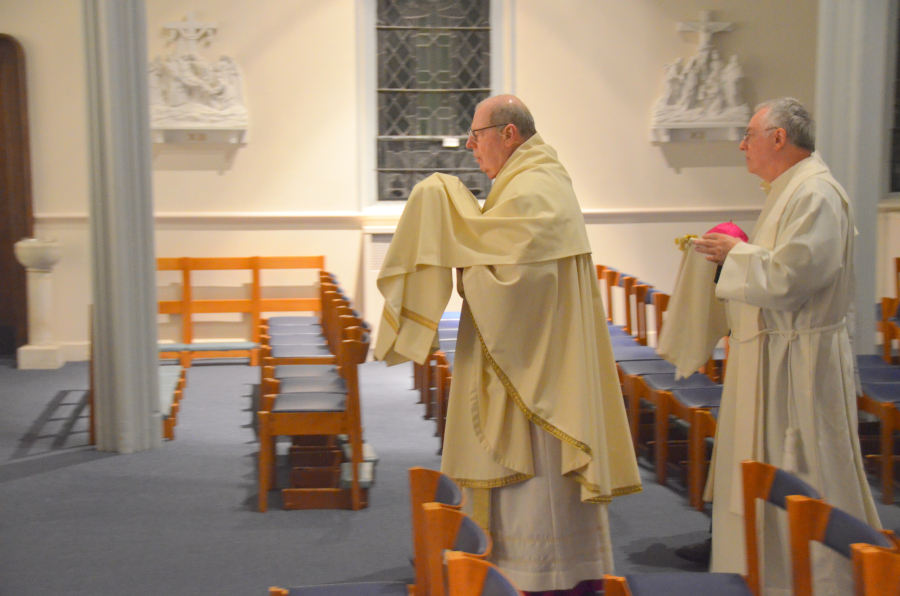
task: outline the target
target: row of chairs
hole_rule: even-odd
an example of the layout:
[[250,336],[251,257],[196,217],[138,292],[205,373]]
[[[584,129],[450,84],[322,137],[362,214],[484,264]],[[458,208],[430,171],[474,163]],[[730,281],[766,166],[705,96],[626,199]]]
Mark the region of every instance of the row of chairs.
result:
[[[338,594],[350,596],[447,596],[448,592],[456,595],[480,593],[485,581],[495,582],[498,578],[483,570],[492,568],[486,560],[492,548],[490,537],[467,515],[461,511],[463,495],[459,487],[452,479],[436,471],[414,466],[409,473],[413,557],[412,561],[415,569],[415,583],[411,585],[401,582],[375,582],[302,587],[289,589],[270,588],[270,596],[330,596]],[[491,584],[492,588],[507,586],[496,595],[521,596],[508,580],[504,582]],[[464,560],[469,562],[474,561],[478,563],[474,568],[468,563],[450,564],[451,560]],[[478,591],[473,593],[473,584]]]
[[745,576],[727,573],[656,573],[605,577],[605,595],[610,596],[637,596],[665,594],[675,596],[694,594],[757,596],[761,593],[757,525],[757,501],[762,500],[766,505],[787,511],[793,580],[793,595],[798,596],[813,596],[813,573],[810,552],[813,541],[820,543],[854,562],[856,593],[860,596],[872,596],[884,594],[897,594],[900,588],[900,542],[892,532],[877,530],[858,519],[822,500],[816,489],[794,476],[771,466],[749,460],[742,463],[744,520],[747,572]]
[[[157,368],[158,378],[157,390],[162,424],[162,437],[167,440],[174,440],[178,415],[186,384],[186,369],[179,364],[163,363],[161,362]],[[92,310],[89,314],[90,342],[91,347],[89,357],[89,386],[87,398],[89,413],[89,431],[88,444],[96,445],[96,438],[94,398],[94,389],[93,326],[92,321],[93,317]]]
[[[369,346],[369,327],[352,307],[333,275],[323,272],[320,279],[322,306],[319,316],[295,316],[273,317],[263,322],[260,332],[262,364],[261,381],[256,413],[260,445],[258,471],[258,509],[267,511],[269,494],[278,485],[279,459],[286,462],[287,487],[281,491],[282,503],[285,509],[344,508],[358,510],[368,505],[368,489],[374,484],[375,453],[363,440],[358,372],[358,366],[365,361]],[[291,444],[286,457],[278,457],[276,440],[280,436],[291,437]]]
[[419,393],[419,403],[424,404],[424,418],[435,420],[435,435],[439,440],[439,454],[442,450],[447,410],[459,323],[460,312],[445,312],[438,323],[438,336],[440,349],[431,355],[424,364],[414,363],[413,381],[414,387]]
[[[670,462],[674,457],[685,474],[689,500],[692,506],[703,510],[702,489],[708,463],[704,440],[715,435],[715,419],[721,398],[721,380],[724,374],[724,350],[719,350],[701,370],[689,377],[677,380],[675,367],[661,358],[649,344],[651,320],[657,338],[663,327],[669,296],[636,278],[599,264],[596,271],[609,309],[609,329],[635,449],[654,464],[657,480],[660,484],[667,485]],[[687,439],[676,439],[671,437],[673,420],[686,429]],[[615,310],[626,312],[623,324],[615,324],[612,317]],[[617,308],[617,298],[624,303],[624,309]]]
[[[747,574],[683,572],[636,574],[604,577],[605,595],[610,596],[642,596],[704,594],[758,596],[761,590],[757,532],[757,501],[787,511],[793,579],[794,596],[811,596],[813,592],[813,574],[810,543],[818,542],[853,561],[857,596],[880,596],[899,593],[900,587],[900,541],[889,531],[880,531],[823,501],[815,489],[796,477],[766,464],[746,460],[743,466]],[[435,471],[412,467],[409,473],[414,552],[415,584],[408,586],[400,582],[377,582],[312,586],[288,589],[270,588],[270,596],[406,596],[522,596],[513,582],[487,560],[491,550],[491,539],[473,520],[460,511],[463,496],[453,480]]]
[[[627,318],[622,326],[610,323],[610,330],[636,451],[653,461],[658,483],[666,484],[672,458],[683,464],[689,501],[693,507],[703,510],[702,492],[712,446],[726,363],[725,350],[719,350],[701,371],[684,379],[675,380],[675,368],[647,347],[647,321],[654,321],[657,335],[662,328],[669,297],[636,279],[606,267],[598,266],[598,276],[604,286],[608,303],[615,309],[614,288],[620,288]],[[895,453],[895,437],[900,428],[900,368],[877,355],[862,355],[857,358],[863,392],[858,401],[861,418],[877,422],[879,436],[868,457],[877,461],[882,487],[882,498],[885,503],[893,503],[894,467],[899,458]],[[675,428],[680,429],[680,438],[671,437]],[[651,307],[655,310],[654,317],[646,313]]]

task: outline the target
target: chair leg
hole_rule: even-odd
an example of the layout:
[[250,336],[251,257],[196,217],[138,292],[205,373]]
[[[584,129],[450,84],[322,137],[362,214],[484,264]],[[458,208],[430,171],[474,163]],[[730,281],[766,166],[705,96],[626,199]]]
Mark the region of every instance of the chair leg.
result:
[[359,475],[363,458],[362,455],[362,441],[359,430],[354,430],[350,437],[352,449],[351,460],[352,475],[351,494],[351,500],[352,510],[356,511],[362,509],[362,499]]
[[273,451],[272,446],[273,441],[270,433],[269,412],[261,412],[258,414],[259,426],[259,439],[260,443],[258,465],[258,509],[261,513],[267,511],[268,503],[268,493],[271,484],[272,468],[272,455]]
[[894,426],[892,423],[890,412],[883,411],[881,418],[881,458],[882,502],[885,504],[893,504],[893,491],[894,443],[893,438]]
[[661,485],[666,485],[667,481],[669,419],[669,398],[665,392],[657,391],[653,391],[652,397],[656,407],[654,420],[655,442],[655,463],[657,482]]

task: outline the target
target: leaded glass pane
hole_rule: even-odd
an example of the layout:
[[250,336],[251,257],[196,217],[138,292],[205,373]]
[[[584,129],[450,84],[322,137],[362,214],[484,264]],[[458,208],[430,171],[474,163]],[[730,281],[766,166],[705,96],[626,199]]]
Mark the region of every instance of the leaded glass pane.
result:
[[463,147],[443,147],[442,140],[446,137],[459,137],[462,146],[477,103],[488,96],[490,83],[489,61],[490,57],[489,0],[378,0],[378,140],[379,200],[405,200],[414,184],[434,171],[446,172],[460,177],[475,194],[484,198],[490,186],[488,178],[480,172],[469,151]]

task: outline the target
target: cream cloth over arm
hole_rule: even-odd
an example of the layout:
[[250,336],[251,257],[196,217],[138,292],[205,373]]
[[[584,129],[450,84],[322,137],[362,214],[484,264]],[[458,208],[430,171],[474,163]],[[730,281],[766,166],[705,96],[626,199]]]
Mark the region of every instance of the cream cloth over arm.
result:
[[704,256],[688,246],[684,252],[667,312],[667,318],[659,338],[658,354],[676,367],[676,378],[688,377],[699,370],[710,358],[716,345],[729,330],[725,305],[716,299],[714,282],[716,265],[706,260]]

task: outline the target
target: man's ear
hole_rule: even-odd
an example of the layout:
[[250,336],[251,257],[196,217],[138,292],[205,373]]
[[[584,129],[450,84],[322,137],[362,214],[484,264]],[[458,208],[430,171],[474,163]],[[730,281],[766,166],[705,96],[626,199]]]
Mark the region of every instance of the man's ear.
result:
[[786,130],[779,128],[774,131],[775,139],[775,146],[776,150],[780,150],[787,145]]

